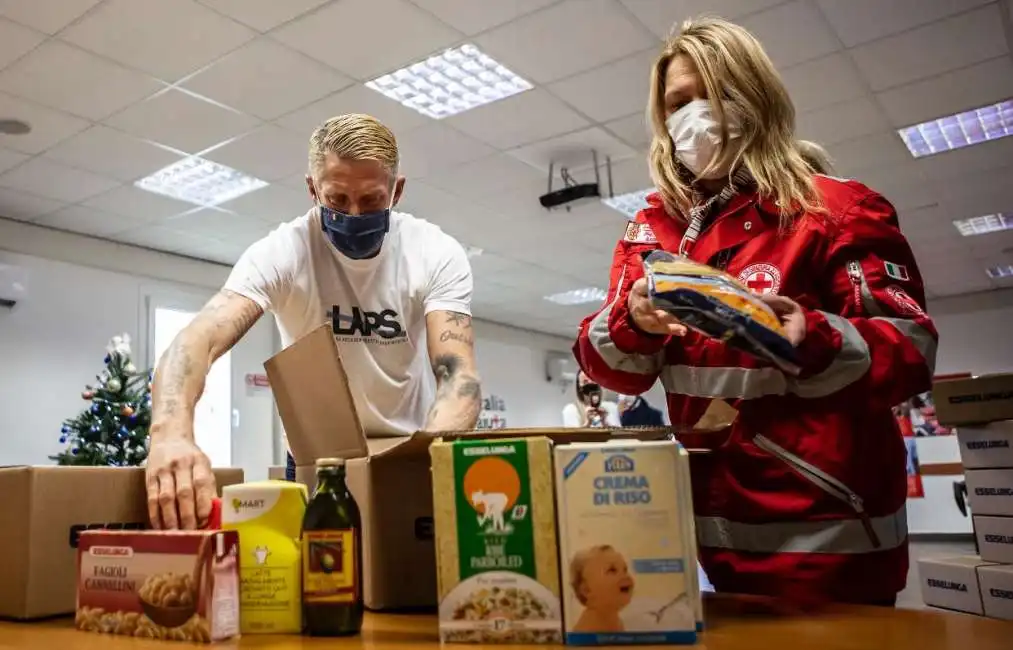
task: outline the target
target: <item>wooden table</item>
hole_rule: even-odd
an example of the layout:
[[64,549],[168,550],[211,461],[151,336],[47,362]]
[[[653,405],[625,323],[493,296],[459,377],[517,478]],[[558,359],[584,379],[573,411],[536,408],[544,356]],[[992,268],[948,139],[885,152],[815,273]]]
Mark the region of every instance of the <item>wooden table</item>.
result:
[[[730,598],[713,598],[707,601],[708,627],[694,648],[712,650],[1013,650],[1013,623],[953,613],[850,606],[808,616],[777,614],[764,607]],[[434,650],[438,648],[435,617],[430,615],[368,614],[362,635],[351,639],[317,639],[302,637],[249,636],[213,647],[288,650],[304,648],[363,648],[367,650],[427,646]],[[0,623],[0,649],[79,650],[144,650],[201,647],[176,642],[150,641],[75,631],[69,619],[37,623]],[[496,646],[498,650],[520,646]],[[471,649],[477,646],[452,646]]]

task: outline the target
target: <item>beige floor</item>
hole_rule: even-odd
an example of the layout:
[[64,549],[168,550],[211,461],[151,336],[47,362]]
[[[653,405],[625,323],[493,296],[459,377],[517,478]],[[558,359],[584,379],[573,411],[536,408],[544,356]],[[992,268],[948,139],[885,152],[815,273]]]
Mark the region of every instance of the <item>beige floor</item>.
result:
[[974,554],[974,543],[969,539],[965,541],[912,541],[911,546],[911,562],[906,589],[898,595],[897,606],[910,609],[920,609],[925,607],[921,597],[918,573],[917,560],[921,558],[934,556]]

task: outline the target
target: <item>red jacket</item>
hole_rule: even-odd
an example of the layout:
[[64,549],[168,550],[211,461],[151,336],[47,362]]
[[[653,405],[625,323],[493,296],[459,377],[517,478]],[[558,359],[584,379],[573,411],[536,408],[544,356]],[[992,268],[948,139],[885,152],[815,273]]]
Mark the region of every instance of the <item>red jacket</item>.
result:
[[681,339],[644,334],[633,326],[626,303],[632,283],[643,275],[642,257],[654,248],[677,252],[686,224],[668,216],[655,194],[616,247],[606,305],[582,323],[574,351],[582,369],[603,386],[624,394],[642,394],[660,378],[666,390],[672,425],[692,428],[715,398],[723,399],[740,411],[734,424],[723,434],[680,436],[687,447],[710,450],[692,456],[693,495],[702,563],[717,590],[785,597],[801,603],[824,601],[887,602],[905,587],[907,568],[905,445],[890,407],[931,388],[938,334],[925,311],[923,282],[891,204],[858,182],[816,176],[827,214],[806,214],[789,233],[780,230],[777,210],[752,191],[736,196],[712,218],[690,252],[691,259],[724,268],[755,291],[780,293],[797,301],[806,310],[807,333],[798,350],[803,372],[797,377],[786,376],[770,364],[693,331]]

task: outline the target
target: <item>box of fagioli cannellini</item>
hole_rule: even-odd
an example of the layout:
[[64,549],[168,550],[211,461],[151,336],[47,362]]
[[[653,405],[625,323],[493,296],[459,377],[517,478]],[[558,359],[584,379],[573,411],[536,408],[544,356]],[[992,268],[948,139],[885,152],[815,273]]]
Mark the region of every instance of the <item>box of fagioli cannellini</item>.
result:
[[453,643],[560,643],[562,639],[561,609],[552,467],[551,441],[544,437],[477,440],[435,441],[431,446],[440,636],[442,641]]
[[568,645],[694,644],[702,616],[688,478],[688,456],[679,443],[669,440],[649,441],[621,440],[598,443],[561,444],[555,448],[555,471],[561,559],[565,639]]
[[205,643],[224,640],[237,636],[239,631],[238,537],[236,531],[126,531],[92,530],[82,532],[78,544],[78,575],[75,625],[79,630],[137,637]]

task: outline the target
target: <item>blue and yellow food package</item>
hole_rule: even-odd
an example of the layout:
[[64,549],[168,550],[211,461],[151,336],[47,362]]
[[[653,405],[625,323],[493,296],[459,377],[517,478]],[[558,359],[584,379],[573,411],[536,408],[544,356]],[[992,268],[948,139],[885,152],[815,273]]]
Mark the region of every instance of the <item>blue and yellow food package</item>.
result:
[[781,323],[774,311],[734,278],[721,270],[663,251],[654,251],[644,261],[649,293],[655,307],[671,314],[684,324],[706,335],[723,341],[731,346],[772,362],[787,373],[795,375],[799,372],[795,348],[786,337]]

